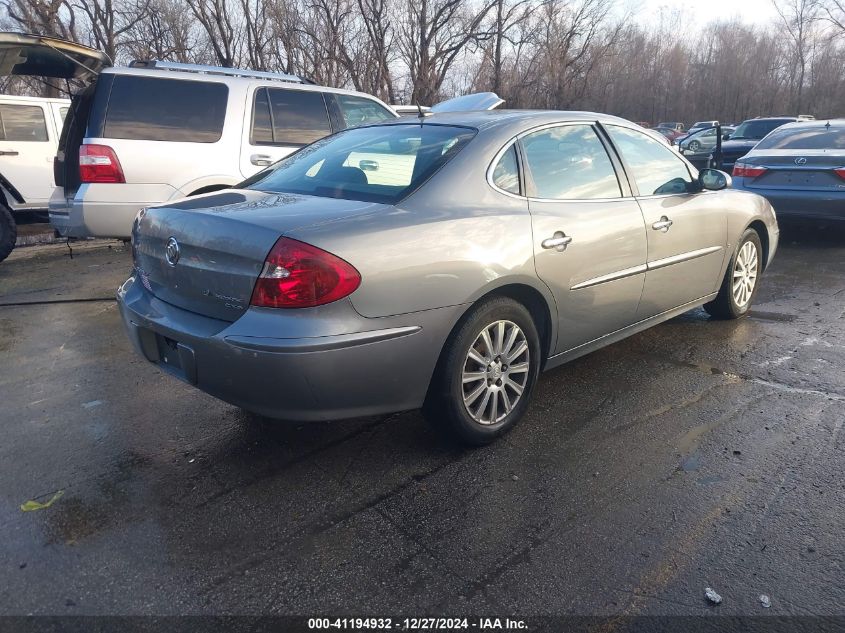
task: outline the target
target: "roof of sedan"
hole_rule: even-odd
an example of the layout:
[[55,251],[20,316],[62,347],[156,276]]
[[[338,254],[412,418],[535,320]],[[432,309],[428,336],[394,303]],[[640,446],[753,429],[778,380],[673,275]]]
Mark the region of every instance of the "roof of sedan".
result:
[[780,127],[790,129],[811,129],[823,127],[830,127],[838,129],[845,127],[845,118],[839,118],[837,119],[802,120],[790,122]]
[[516,110],[497,109],[493,110],[458,112],[426,115],[423,119],[407,117],[382,123],[388,125],[421,123],[426,124],[442,124],[468,126],[481,130],[529,122],[538,125],[548,123],[572,121],[598,121],[631,123],[624,119],[610,115],[591,112],[577,111],[531,110]]

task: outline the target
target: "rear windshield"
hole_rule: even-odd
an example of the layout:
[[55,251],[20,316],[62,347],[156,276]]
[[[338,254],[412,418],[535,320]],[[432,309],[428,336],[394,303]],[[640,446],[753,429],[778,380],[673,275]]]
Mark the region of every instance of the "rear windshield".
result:
[[114,79],[108,103],[103,134],[105,138],[212,143],[221,138],[226,111],[228,88],[223,83],[166,79],[128,75],[118,75]]
[[845,149],[845,128],[838,129],[815,126],[811,128],[782,128],[773,132],[759,143],[755,149],[786,149],[807,150],[830,149]]
[[731,135],[731,140],[759,140],[763,138],[772,131],[785,124],[792,121],[789,119],[779,119],[775,120],[752,120],[746,121],[739,125]]
[[295,193],[324,197],[394,204],[412,192],[460,151],[475,136],[476,130],[454,126],[409,124],[367,127],[348,130],[321,140],[299,151],[245,182],[240,186],[263,191]]

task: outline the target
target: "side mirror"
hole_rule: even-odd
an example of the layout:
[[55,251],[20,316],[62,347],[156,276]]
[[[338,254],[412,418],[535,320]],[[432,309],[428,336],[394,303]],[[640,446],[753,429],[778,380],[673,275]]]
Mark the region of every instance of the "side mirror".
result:
[[730,139],[731,134],[729,133],[724,133],[722,139],[725,140],[725,141]]
[[716,191],[731,187],[732,183],[732,179],[727,173],[714,169],[704,169],[699,172],[698,182],[703,190],[707,190]]

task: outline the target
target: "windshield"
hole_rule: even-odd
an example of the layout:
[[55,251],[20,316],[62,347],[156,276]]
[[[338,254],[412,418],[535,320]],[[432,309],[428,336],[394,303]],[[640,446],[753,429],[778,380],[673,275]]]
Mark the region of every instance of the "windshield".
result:
[[791,121],[787,120],[748,120],[739,125],[731,136],[731,140],[760,140],[773,130]]
[[348,130],[313,143],[242,183],[240,187],[269,192],[294,193],[324,197],[394,204],[411,193],[459,152],[476,135],[476,129],[430,124],[406,124],[367,127]]
[[821,126],[799,128],[783,128],[773,132],[757,145],[756,149],[787,149],[806,150],[829,149],[845,149],[845,129],[838,129]]

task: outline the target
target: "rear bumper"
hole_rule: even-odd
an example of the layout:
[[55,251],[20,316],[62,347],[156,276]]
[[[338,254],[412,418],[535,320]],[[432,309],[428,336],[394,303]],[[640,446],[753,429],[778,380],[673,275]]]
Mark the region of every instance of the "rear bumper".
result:
[[339,419],[419,408],[423,403],[441,348],[462,308],[446,308],[387,318],[371,319],[360,316],[347,300],[308,310],[249,309],[234,323],[209,318],[177,308],[152,296],[133,276],[118,290],[118,303],[127,334],[137,352],[169,373],[226,402],[268,417],[304,421]]
[[65,237],[103,237],[129,239],[135,217],[141,208],[167,201],[175,197],[181,197],[179,191],[169,185],[129,184],[82,184],[72,197],[66,198],[63,188],[56,188],[49,204],[49,215],[51,224]]
[[775,210],[779,219],[798,218],[845,221],[845,189],[841,192],[821,191],[809,191],[774,189],[746,186],[743,179],[734,179],[734,188],[743,190],[760,195],[767,199]]

